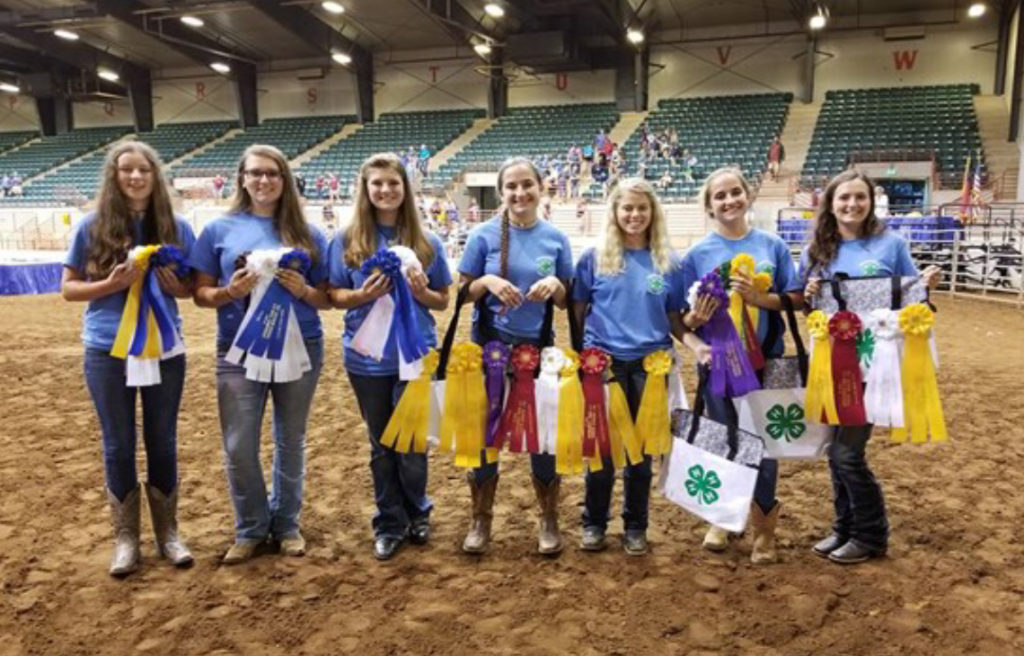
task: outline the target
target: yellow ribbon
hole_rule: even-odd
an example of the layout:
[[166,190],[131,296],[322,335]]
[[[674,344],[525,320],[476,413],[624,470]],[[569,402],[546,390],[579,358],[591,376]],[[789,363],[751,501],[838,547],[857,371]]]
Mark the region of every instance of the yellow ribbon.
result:
[[559,394],[556,441],[556,473],[561,474],[577,474],[583,472],[582,442],[583,430],[584,399],[581,382],[577,373],[580,363],[578,354],[568,349],[563,349],[567,361],[559,373]]
[[831,349],[828,325],[828,317],[822,310],[814,310],[807,318],[808,333],[813,337],[813,348],[810,359],[808,378],[805,400],[805,412],[808,419],[813,422],[821,422],[822,413],[825,412],[825,424],[838,425],[839,421],[835,403],[831,361]]
[[[138,325],[138,315],[145,275],[139,275],[129,288],[128,293],[115,339],[110,354],[115,358],[126,359]],[[147,331],[145,344],[140,358],[149,359],[159,358],[161,353],[161,346],[159,332],[152,309],[145,318]],[[144,274],[148,268],[150,257],[159,249],[161,245],[148,245],[137,249],[133,260],[136,267]]]
[[432,378],[438,367],[439,355],[435,349],[430,349],[427,355],[422,358],[422,372],[418,378],[407,383],[398,404],[393,411],[388,423],[380,439],[381,445],[392,448],[398,453],[427,453],[427,434],[429,429],[432,388]]
[[[447,369],[447,379],[445,387],[445,404],[440,427],[440,449],[444,452],[455,450],[456,456],[455,465],[462,467],[478,467],[482,465],[481,456],[485,443],[484,436],[486,423],[487,405],[482,368],[482,348],[477,344],[465,343],[453,347]],[[486,462],[494,462],[498,459],[496,449],[487,449]]]
[[[636,420],[636,431],[643,448],[643,454],[656,456],[669,454],[671,443],[670,422],[668,406],[666,375],[671,371],[672,359],[669,351],[656,351],[645,356],[643,362],[644,369],[647,375]],[[638,463],[629,449],[627,444],[627,455],[633,465]]]
[[892,437],[894,441],[905,442],[910,431],[910,441],[917,443],[927,442],[930,433],[932,441],[944,441],[948,438],[928,337],[934,322],[934,314],[925,303],[917,303],[905,307],[899,314],[899,325],[905,336],[904,345],[904,357],[901,370],[902,375],[905,422],[906,426],[893,428]]
[[[637,436],[626,397],[622,388],[618,383],[607,385],[608,395],[608,420],[609,438],[612,462],[616,469],[621,470],[625,465],[626,448],[630,450],[630,462],[639,463],[643,458],[641,445]],[[600,453],[592,460],[601,462]],[[599,471],[599,468],[591,466],[592,471]]]
[[[730,261],[730,275],[737,272],[745,273],[750,278],[755,289],[760,292],[767,292],[771,287],[773,281],[771,274],[766,272],[754,273],[755,267],[755,259],[747,253],[739,253]],[[741,296],[735,291],[730,291],[728,313],[733,322],[738,335],[743,336],[744,327],[742,319],[744,308],[750,318],[754,330],[756,331],[759,323],[760,309],[745,304]]]

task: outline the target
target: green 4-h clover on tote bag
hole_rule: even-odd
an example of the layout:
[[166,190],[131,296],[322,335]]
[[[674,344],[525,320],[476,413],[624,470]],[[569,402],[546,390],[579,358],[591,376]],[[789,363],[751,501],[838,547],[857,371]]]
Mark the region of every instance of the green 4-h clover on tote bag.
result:
[[719,495],[715,490],[721,487],[721,482],[717,474],[714,470],[709,470],[705,473],[704,468],[699,464],[695,464],[687,470],[689,477],[685,482],[685,487],[689,495],[697,498],[699,504],[711,504],[715,502],[719,499]]
[[806,430],[806,426],[804,422],[805,414],[803,408],[798,404],[794,403],[785,408],[782,404],[775,404],[766,413],[767,423],[765,429],[771,438],[778,440],[784,437],[787,442],[800,438]]

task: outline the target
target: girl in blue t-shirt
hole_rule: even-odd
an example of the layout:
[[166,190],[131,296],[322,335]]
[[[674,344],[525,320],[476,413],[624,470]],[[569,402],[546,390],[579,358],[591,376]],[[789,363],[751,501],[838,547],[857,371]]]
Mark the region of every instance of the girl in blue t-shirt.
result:
[[[611,369],[626,396],[634,421],[638,410],[647,376],[642,362],[648,353],[673,349],[671,335],[684,338],[680,315],[683,293],[678,259],[670,247],[663,209],[650,184],[637,178],[621,181],[610,194],[605,226],[597,247],[586,250],[577,264],[573,295],[573,309],[579,325],[583,326],[583,346],[600,348],[612,356]],[[648,552],[646,536],[651,475],[651,456],[645,456],[642,463],[626,465],[623,472],[623,547],[628,555],[642,555]],[[601,471],[587,473],[581,549],[599,552],[606,547],[605,534],[615,476],[613,461],[605,457]]]
[[[913,276],[918,274],[905,240],[887,228],[875,215],[875,185],[869,177],[851,169],[833,178],[826,188],[816,216],[812,239],[801,260],[800,278],[806,282],[804,295],[809,300],[820,292],[820,280],[842,274],[852,277],[883,275]],[[884,555],[888,544],[888,524],[882,491],[866,461],[865,451],[873,426],[868,424],[861,426],[838,426],[834,428],[828,455],[836,516],[831,534],[813,547],[814,553],[841,564],[853,564]],[[921,273],[932,289],[938,284],[942,273],[938,267],[930,266]]]
[[[107,492],[115,533],[115,548],[109,573],[121,577],[137,570],[139,563],[140,490],[136,472],[135,387],[126,387],[125,360],[110,356],[125,305],[129,286],[143,273],[126,258],[131,247],[154,244],[176,244],[187,257],[196,239],[189,224],[174,215],[159,156],[149,145],[132,140],[111,148],[105,162],[95,212],[85,216],[75,229],[63,268],[61,292],[66,301],[88,301],[83,321],[84,375],[101,427]],[[178,535],[176,514],[178,491],[176,440],[177,417],[184,383],[185,354],[159,361],[161,383],[137,388],[142,401],[143,431],[147,462],[147,493],[159,553],[180,567],[191,565],[193,557]],[[168,267],[160,267],[155,271],[166,305],[181,332],[175,299],[191,296],[191,279],[180,280]]]
[[[552,299],[557,307],[565,309],[567,300],[567,284],[573,273],[571,249],[567,236],[551,223],[539,220],[538,209],[543,188],[540,172],[527,158],[515,157],[505,161],[498,172],[497,187],[503,202],[501,213],[475,228],[470,234],[459,267],[462,284],[469,285],[468,300],[473,301],[483,298],[487,311],[474,314],[472,335],[477,344],[496,339],[508,344],[539,343],[546,301]],[[543,555],[561,552],[562,543],[558,527],[559,478],[556,474],[554,456],[549,454],[531,454],[534,487],[541,509],[538,549]],[[469,476],[473,502],[472,524],[462,546],[466,553],[481,553],[486,549],[490,536],[492,508],[498,475],[498,463],[490,463],[474,470]]]
[[377,299],[390,291],[392,286],[387,276],[379,273],[364,276],[361,271],[362,263],[380,249],[393,245],[405,246],[415,251],[423,270],[409,269],[406,276],[416,305],[415,309],[420,331],[428,345],[436,346],[435,322],[430,310],[442,311],[448,306],[451,278],[443,245],[436,235],[422,228],[406,170],[395,155],[386,153],[370,156],[360,167],[352,221],[345,231],[334,236],[331,242],[329,258],[330,299],[334,307],[346,309],[343,339],[344,365],[368,430],[371,449],[370,467],[373,480],[377,512],[373,520],[375,557],[380,560],[391,559],[406,538],[416,544],[426,544],[430,534],[429,514],[433,506],[426,493],[427,477],[427,455],[420,453],[399,453],[380,444],[380,439],[405,388],[405,381],[400,380],[398,348],[394,340],[388,343],[381,361],[362,355],[352,347],[352,341]]
[[[738,168],[723,168],[710,173],[702,188],[699,197],[706,213],[713,221],[713,231],[686,252],[682,266],[682,287],[684,295],[694,282],[740,253],[748,254],[754,257],[756,273],[765,272],[771,274],[772,284],[767,291],[758,290],[750,277],[741,272],[732,274],[731,287],[739,293],[747,305],[761,308],[757,336],[767,357],[781,356],[784,351],[784,328],[777,312],[782,309],[781,294],[789,293],[796,307],[801,307],[802,298],[793,260],[786,243],[776,235],[751,227],[747,215],[754,198],[752,187]],[[778,466],[774,459],[766,459],[761,462],[750,515],[753,529],[753,545],[751,560],[756,564],[774,563],[777,559],[774,544],[774,535],[780,506],[775,497]],[[715,308],[704,299],[700,299],[695,308],[688,308],[683,320],[688,330],[695,330],[709,319]],[[725,404],[730,400],[705,393],[707,416],[724,424],[730,414]],[[707,532],[703,544],[706,549],[720,551],[727,549],[730,535],[723,529],[713,526]],[[776,323],[776,340],[770,344],[765,343],[770,321]],[[770,315],[765,310],[776,311]]]
[[[299,524],[305,471],[305,436],[310,406],[321,369],[323,353],[322,327],[317,310],[330,307],[327,296],[327,242],[321,231],[306,224],[291,170],[284,155],[276,147],[256,144],[247,148],[238,162],[234,195],[228,213],[205,225],[193,251],[192,264],[196,270],[195,303],[201,307],[216,308],[218,325],[216,374],[218,406],[225,453],[225,466],[236,518],[235,541],[222,560],[227,565],[236,564],[251,559],[259,545],[271,537],[279,541],[282,554],[301,557],[306,551]],[[313,264],[305,275],[290,269],[278,269],[276,279],[296,300],[293,306],[312,368],[295,381],[266,383],[247,379],[244,367],[225,360],[246,311],[246,299],[259,281],[259,275],[237,265],[249,251],[286,247],[306,250]],[[268,499],[259,453],[261,425],[268,395],[273,398],[274,447],[272,494]]]

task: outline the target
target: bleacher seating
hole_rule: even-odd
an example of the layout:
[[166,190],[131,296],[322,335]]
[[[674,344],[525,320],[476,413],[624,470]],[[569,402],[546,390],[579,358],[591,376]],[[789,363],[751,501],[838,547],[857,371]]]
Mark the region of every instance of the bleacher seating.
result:
[[0,153],[16,147],[20,146],[39,135],[38,131],[0,132]]
[[580,145],[593,139],[598,130],[610,130],[618,121],[618,111],[613,103],[551,105],[512,108],[492,126],[439,168],[438,179],[451,180],[467,169],[496,170],[504,159],[518,155],[536,159],[544,155],[563,155],[572,144]]
[[382,114],[376,122],[368,124],[350,136],[332,145],[302,165],[299,171],[307,180],[306,196],[313,197],[317,191],[311,182],[319,175],[334,174],[339,177],[339,187],[344,197],[347,193],[364,158],[378,152],[394,152],[398,155],[412,147],[418,157],[421,145],[426,144],[431,153],[435,154],[471,126],[474,120],[484,115],[483,110],[450,110],[392,113]]
[[[98,188],[107,149],[104,148],[52,173],[31,182],[24,189],[24,198],[30,200],[52,199],[59,202],[75,204],[93,198]],[[187,152],[203,145],[218,137],[234,126],[233,122],[222,121],[198,123],[173,123],[157,126],[152,132],[139,134],[138,138],[155,148],[165,163],[174,160]]]
[[128,126],[77,129],[63,134],[42,138],[12,152],[0,154],[0,173],[9,174],[17,173],[21,178],[26,179],[105,145],[130,132],[132,128]]
[[977,85],[961,84],[828,91],[816,124],[802,173],[804,187],[821,186],[825,179],[840,172],[848,166],[853,158],[871,160],[930,159],[933,153],[939,174],[947,181],[960,175],[968,155],[984,158],[972,96],[978,92]]
[[[666,198],[691,198],[695,196],[705,176],[712,171],[723,166],[737,165],[753,182],[759,180],[767,165],[767,153],[773,137],[782,130],[792,97],[791,93],[769,93],[660,100],[646,120],[648,130],[658,134],[671,127],[678,133],[680,146],[688,150],[697,160],[691,171],[692,181],[685,179],[682,161],[656,156],[647,160],[646,179],[655,184],[668,169],[673,181],[664,191],[659,189],[659,196]],[[638,128],[625,142],[626,174],[633,176],[638,175],[642,131]],[[601,188],[595,184],[583,193],[586,198],[601,199]]]
[[175,171],[187,171],[192,174],[200,173],[211,176],[220,173],[230,178],[241,154],[250,145],[260,143],[275,145],[290,159],[305,151],[342,129],[345,124],[356,120],[353,115],[339,116],[315,116],[296,118],[268,119],[257,126],[251,127],[216,144],[209,149],[175,166]]

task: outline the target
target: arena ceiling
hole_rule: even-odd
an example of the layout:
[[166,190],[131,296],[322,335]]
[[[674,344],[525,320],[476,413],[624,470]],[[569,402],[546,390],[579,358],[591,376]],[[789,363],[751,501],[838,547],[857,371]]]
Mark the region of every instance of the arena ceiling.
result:
[[[173,69],[227,61],[233,70],[271,70],[309,59],[330,63],[331,53],[344,53],[359,58],[427,48],[464,48],[485,40],[499,48],[510,43],[505,61],[516,61],[515,54],[535,46],[534,34],[552,35],[569,49],[629,50],[625,28],[638,27],[648,35],[648,43],[685,40],[711,28],[717,38],[804,30],[807,19],[820,3],[831,14],[829,30],[966,21],[967,0],[765,0],[496,0],[506,10],[503,18],[490,18],[483,9],[488,0],[339,0],[345,13],[333,14],[318,0],[178,0],[174,3],[151,0],[0,0],[0,73],[17,76],[56,70],[81,77],[94,76],[99,69],[120,71]],[[585,57],[566,64],[567,68],[598,65],[605,59]],[[987,0],[994,15],[1018,0]],[[80,40],[67,42],[53,35],[58,28],[74,31]],[[182,16],[197,17],[204,24],[194,28],[181,23]],[[117,86],[117,82],[96,81],[97,85]],[[510,47],[519,34],[519,49]]]

